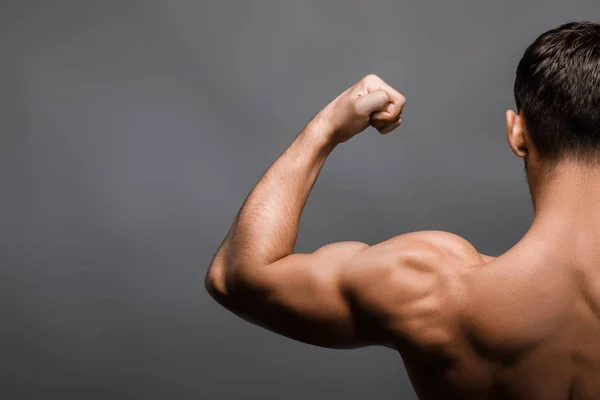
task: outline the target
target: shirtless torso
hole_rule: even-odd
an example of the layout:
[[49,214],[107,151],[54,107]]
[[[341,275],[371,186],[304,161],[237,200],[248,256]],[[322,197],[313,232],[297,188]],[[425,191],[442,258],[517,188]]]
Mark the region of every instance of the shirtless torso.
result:
[[[371,345],[386,346],[400,353],[419,399],[496,399],[559,400],[600,398],[600,252],[593,240],[597,231],[593,210],[593,199],[600,191],[570,176],[550,188],[537,190],[536,218],[527,234],[514,247],[499,257],[482,256],[469,242],[450,232],[424,231],[404,234],[374,245],[356,242],[344,242],[327,245],[310,254],[293,254],[301,212],[322,165],[333,149],[370,125],[385,134],[398,127],[405,98],[377,77],[371,74],[340,95],[313,119],[252,190],[213,260],[206,279],[207,289],[220,304],[247,320],[295,340],[332,348],[349,348]],[[523,150],[520,133],[522,122],[510,112],[507,116],[509,142],[516,153]],[[574,202],[560,197],[573,190],[587,190]],[[528,157],[535,157],[534,149],[529,148]]]
[[[543,232],[536,238],[532,232],[508,252],[497,258],[478,255],[473,247],[460,238],[444,232],[419,232],[450,255],[440,259],[456,292],[450,303],[460,304],[460,311],[454,314],[460,326],[455,334],[450,333],[437,321],[437,330],[420,321],[406,344],[407,332],[402,326],[399,330],[397,345],[416,391],[421,399],[542,399],[546,400],[593,399],[600,397],[600,283],[600,252],[591,250],[580,260],[572,260],[567,248],[574,245],[572,238],[562,243],[545,243]],[[399,239],[390,239],[389,258],[394,259],[393,242]],[[396,308],[393,303],[377,307],[388,308],[391,315]],[[429,312],[437,309],[430,304],[422,304]],[[433,350],[431,358],[423,357],[431,346]],[[407,323],[407,317],[403,315],[400,324]],[[401,251],[396,253],[396,257],[402,258]],[[393,291],[394,284],[390,284],[388,290]],[[444,306],[438,305],[438,310],[445,310]],[[422,306],[415,302],[412,307]],[[388,297],[382,294],[380,300]]]

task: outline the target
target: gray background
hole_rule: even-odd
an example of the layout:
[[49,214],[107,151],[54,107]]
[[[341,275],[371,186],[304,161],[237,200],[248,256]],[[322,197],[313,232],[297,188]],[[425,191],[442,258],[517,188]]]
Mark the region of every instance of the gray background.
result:
[[529,227],[532,211],[522,165],[505,144],[504,110],[513,107],[512,84],[516,65],[526,46],[540,33],[570,19],[600,20],[599,1],[270,1],[2,1],[0,11],[1,76],[0,199],[0,397],[7,399],[246,399],[415,398],[399,356],[380,347],[340,352],[297,343],[248,324],[222,309],[204,292],[203,279],[209,263],[247,193],[308,120],[335,96],[367,73],[376,73],[408,97],[402,128],[384,138],[371,129],[337,149],[327,162],[303,215],[297,251],[310,251],[330,241],[357,240],[374,243],[408,231],[441,228],[464,236],[483,252],[496,255],[511,247]]

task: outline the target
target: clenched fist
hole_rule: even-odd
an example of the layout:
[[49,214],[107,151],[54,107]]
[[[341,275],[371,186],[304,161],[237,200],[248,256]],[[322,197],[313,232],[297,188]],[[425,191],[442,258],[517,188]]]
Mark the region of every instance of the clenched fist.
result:
[[385,134],[389,133],[400,125],[402,109],[406,101],[405,97],[375,75],[370,74],[348,89],[341,94],[317,114],[314,121],[324,125],[333,142],[342,143],[371,126],[377,129],[380,133]]

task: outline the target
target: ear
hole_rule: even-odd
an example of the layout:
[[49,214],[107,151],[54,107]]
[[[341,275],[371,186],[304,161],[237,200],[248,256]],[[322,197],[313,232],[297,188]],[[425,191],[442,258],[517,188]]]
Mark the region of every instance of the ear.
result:
[[529,152],[528,144],[525,130],[525,126],[523,116],[518,114],[511,110],[507,110],[506,115],[507,137],[509,145],[516,156],[521,158],[525,158],[528,156]]

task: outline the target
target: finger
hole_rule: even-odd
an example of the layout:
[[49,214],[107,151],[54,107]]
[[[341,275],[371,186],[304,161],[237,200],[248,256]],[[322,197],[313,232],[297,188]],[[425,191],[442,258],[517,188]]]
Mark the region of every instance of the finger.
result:
[[386,128],[387,126],[392,124],[398,121],[401,117],[399,114],[396,118],[392,119],[388,118],[390,117],[380,118],[374,118],[375,115],[380,113],[375,113],[371,115],[370,124],[370,125],[379,130]]
[[406,98],[401,94],[392,88],[388,85],[386,90],[390,99],[387,107],[385,111],[380,112],[376,115],[372,115],[375,119],[388,122],[392,122],[396,120],[401,116],[403,108],[406,102]]
[[391,101],[385,111],[381,111],[373,113],[370,118],[372,122],[381,122],[387,124],[393,123],[401,116],[404,103],[391,103]]
[[355,102],[355,110],[358,115],[366,116],[370,116],[374,112],[382,111],[386,110],[389,103],[389,96],[387,92],[383,90],[379,90],[359,97]]
[[393,103],[389,103],[385,111],[381,111],[373,113],[370,117],[372,121],[377,122],[381,122],[385,124],[391,123],[398,119],[398,115],[396,115],[396,107],[394,107]]
[[391,123],[380,121],[372,121],[370,122],[370,126],[371,126],[379,131],[380,131],[386,128]]
[[[376,90],[384,90],[388,93],[390,100],[391,105],[393,105],[394,111],[396,116],[400,114],[406,102],[406,97],[400,93],[395,89],[384,81],[380,79],[379,86],[374,88]],[[389,111],[391,110],[386,110]]]
[[388,87],[388,94],[390,98],[390,105],[387,111],[396,117],[397,117],[401,114],[404,107],[406,103],[406,97],[390,86],[386,84]]
[[379,121],[384,121],[390,123],[394,121],[399,117],[406,102],[406,98],[400,93],[380,78],[372,74],[365,77],[368,90],[373,92],[381,90],[386,91],[389,97],[388,105],[385,110],[383,110],[371,116],[372,119]]
[[389,124],[381,129],[378,129],[378,130],[381,134],[385,134],[389,133],[401,125],[402,120],[400,117],[398,120],[390,124]]

